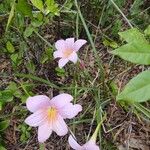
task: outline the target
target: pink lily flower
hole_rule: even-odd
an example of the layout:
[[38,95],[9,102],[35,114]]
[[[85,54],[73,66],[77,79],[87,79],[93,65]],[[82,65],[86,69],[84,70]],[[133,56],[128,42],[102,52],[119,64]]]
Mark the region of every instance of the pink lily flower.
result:
[[100,148],[98,147],[93,139],[90,139],[88,142],[81,146],[82,145],[79,145],[73,137],[73,136],[70,135],[68,141],[71,147],[75,150],[100,150]]
[[76,63],[78,59],[77,52],[87,41],[82,39],[80,39],[76,41],[74,41],[74,38],[68,38],[65,40],[58,40],[55,44],[55,48],[56,46],[57,51],[54,52],[54,58],[60,58],[59,62],[58,63],[59,68],[63,68],[66,64],[67,62],[71,61],[75,64]]
[[63,93],[64,94],[58,94],[60,95],[54,97],[50,100],[47,96],[43,95],[41,95],[30,97],[27,99],[26,104],[28,110],[33,113],[28,117],[25,119],[25,123],[29,125],[29,126],[36,127],[38,126],[38,141],[42,143],[46,141],[50,136],[53,130],[54,131],[60,136],[63,136],[67,134],[68,130],[67,124],[65,123],[64,119],[70,119],[76,116],[82,109],[81,105],[77,104],[74,105],[70,102],[74,99],[73,98],[71,95]]

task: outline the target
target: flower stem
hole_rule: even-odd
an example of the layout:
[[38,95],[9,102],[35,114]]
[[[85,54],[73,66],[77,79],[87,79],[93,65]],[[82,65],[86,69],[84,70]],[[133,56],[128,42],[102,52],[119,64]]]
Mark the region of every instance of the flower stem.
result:
[[40,143],[39,146],[40,146],[39,150],[45,150],[45,144],[44,143]]
[[97,136],[100,128],[102,124],[106,118],[106,114],[99,123],[96,128],[95,131],[92,136],[90,140],[96,141]]

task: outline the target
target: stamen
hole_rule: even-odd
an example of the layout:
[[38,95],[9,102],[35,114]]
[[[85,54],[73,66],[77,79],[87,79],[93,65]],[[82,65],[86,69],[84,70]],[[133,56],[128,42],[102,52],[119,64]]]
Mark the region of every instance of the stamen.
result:
[[70,56],[68,55],[71,55],[73,51],[74,50],[68,49],[64,51],[64,57],[66,58]]
[[48,120],[50,121],[54,121],[56,119],[57,115],[57,110],[54,108],[52,107],[47,109],[49,110],[47,111],[48,115]]

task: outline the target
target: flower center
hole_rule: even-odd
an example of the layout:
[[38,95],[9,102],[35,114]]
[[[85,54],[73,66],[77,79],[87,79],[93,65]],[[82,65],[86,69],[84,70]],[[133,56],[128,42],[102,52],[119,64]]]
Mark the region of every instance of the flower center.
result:
[[64,58],[66,58],[70,56],[72,53],[74,51],[70,49],[66,49],[64,52]]
[[55,121],[55,120],[57,116],[57,110],[55,108],[51,107],[52,108],[48,108],[47,113],[49,122],[50,121]]

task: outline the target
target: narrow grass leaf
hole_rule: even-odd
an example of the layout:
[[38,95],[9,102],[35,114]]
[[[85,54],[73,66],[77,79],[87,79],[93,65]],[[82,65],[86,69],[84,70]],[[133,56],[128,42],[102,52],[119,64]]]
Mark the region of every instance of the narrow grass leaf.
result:
[[12,5],[11,9],[7,23],[6,28],[6,32],[7,32],[12,19],[13,19],[15,8],[15,0],[14,0]]

